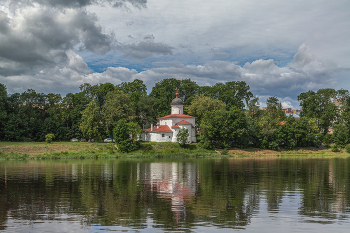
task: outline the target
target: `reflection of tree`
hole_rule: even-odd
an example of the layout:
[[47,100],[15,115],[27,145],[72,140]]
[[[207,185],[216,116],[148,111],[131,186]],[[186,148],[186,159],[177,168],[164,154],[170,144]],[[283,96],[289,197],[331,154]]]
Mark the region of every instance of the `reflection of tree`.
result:
[[278,212],[281,205],[290,193],[300,193],[301,201],[298,213],[303,216],[327,220],[349,218],[350,196],[350,159],[242,159],[218,160],[202,159],[177,162],[140,162],[129,160],[106,161],[100,160],[92,162],[83,161],[61,162],[1,162],[0,167],[0,230],[4,230],[9,217],[33,222],[39,220],[58,220],[69,217],[88,227],[93,224],[108,226],[118,225],[141,229],[147,227],[152,222],[152,226],[172,231],[178,229],[192,229],[204,222],[208,225],[219,227],[244,228],[258,210],[262,199],[266,200],[268,211]]
[[312,163],[305,164],[302,166],[308,166],[307,172],[303,172],[302,177],[301,187],[303,191],[303,197],[299,214],[311,217],[317,217],[329,220],[344,218],[340,214],[345,214],[348,210],[350,202],[349,201],[349,166],[349,157],[345,164],[343,159],[325,160],[317,160]]

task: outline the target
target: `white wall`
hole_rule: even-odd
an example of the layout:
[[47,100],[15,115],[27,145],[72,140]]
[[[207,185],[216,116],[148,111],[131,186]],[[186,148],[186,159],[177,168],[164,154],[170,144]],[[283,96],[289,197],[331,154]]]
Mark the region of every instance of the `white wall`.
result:
[[171,114],[183,114],[183,105],[171,105]]
[[[173,133],[164,133],[158,132],[160,133],[142,133],[142,140],[145,141],[162,142],[171,142],[173,137]],[[161,136],[164,134],[164,137]]]

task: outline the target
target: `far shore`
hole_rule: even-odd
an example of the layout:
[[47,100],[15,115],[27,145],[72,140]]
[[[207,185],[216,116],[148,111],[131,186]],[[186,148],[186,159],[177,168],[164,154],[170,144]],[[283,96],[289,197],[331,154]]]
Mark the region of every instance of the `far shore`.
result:
[[50,143],[40,142],[0,142],[0,159],[64,159],[107,158],[147,158],[186,157],[230,158],[253,157],[316,157],[346,157],[350,156],[344,149],[340,148],[340,152],[332,152],[331,149],[321,149],[314,147],[298,148],[291,150],[286,150],[282,149],[277,151],[266,149],[252,148],[252,147],[243,149],[233,148],[226,150],[219,149],[213,150],[208,150],[200,148],[197,144],[190,144],[185,148],[181,148],[179,144],[175,143],[163,143],[141,142],[141,149],[130,153],[121,153],[117,151],[117,146],[113,143],[62,142],[54,142]]

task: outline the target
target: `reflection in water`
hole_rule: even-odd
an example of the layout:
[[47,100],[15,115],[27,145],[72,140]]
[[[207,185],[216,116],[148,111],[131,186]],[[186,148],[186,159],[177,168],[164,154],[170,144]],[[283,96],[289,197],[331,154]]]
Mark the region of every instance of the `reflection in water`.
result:
[[[346,232],[349,226],[350,200],[350,159],[270,159],[237,159],[213,160],[209,159],[158,161],[149,162],[140,160],[86,161],[66,161],[22,162],[0,161],[0,229],[9,232],[43,232],[48,231],[55,232],[70,231],[91,232],[116,231],[140,231],[148,229],[155,229],[163,231],[212,231],[228,228],[249,231],[270,232],[272,228],[276,231],[280,229],[286,232],[302,232],[307,229],[326,233],[329,229],[324,224],[335,227],[338,232]],[[58,228],[50,229],[50,223],[60,224]],[[288,223],[287,231],[283,226]]]
[[139,175],[138,179],[146,185],[150,186],[154,192],[157,192],[159,197],[162,198],[171,200],[171,210],[176,213],[176,222],[179,223],[181,216],[185,216],[185,200],[189,200],[189,199],[194,197],[196,193],[197,183],[197,171],[195,163],[177,163],[173,162],[171,163],[151,163],[146,166],[143,173]]

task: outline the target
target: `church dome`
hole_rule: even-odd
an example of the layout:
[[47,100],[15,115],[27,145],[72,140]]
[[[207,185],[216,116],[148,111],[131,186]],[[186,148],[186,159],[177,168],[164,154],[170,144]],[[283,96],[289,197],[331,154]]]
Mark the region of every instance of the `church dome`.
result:
[[179,98],[176,98],[172,100],[171,105],[183,105],[183,101]]

